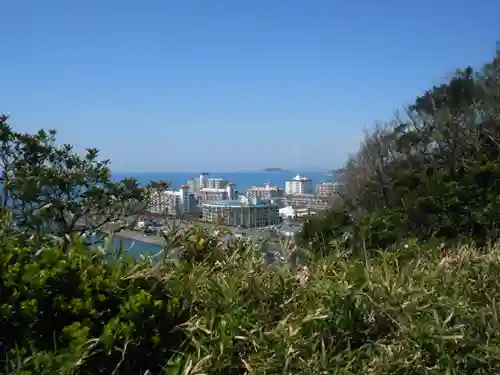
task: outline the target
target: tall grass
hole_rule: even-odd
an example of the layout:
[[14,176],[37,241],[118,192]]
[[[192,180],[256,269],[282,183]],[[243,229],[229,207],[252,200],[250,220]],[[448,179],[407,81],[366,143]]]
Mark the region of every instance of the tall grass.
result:
[[[47,373],[82,374],[338,374],[491,374],[500,372],[500,324],[498,314],[500,295],[500,246],[485,252],[469,247],[454,249],[423,247],[411,242],[389,252],[373,253],[359,257],[340,248],[332,248],[327,258],[310,260],[299,267],[267,265],[251,245],[236,242],[224,249],[215,235],[193,231],[186,232],[178,246],[186,260],[151,262],[147,260],[136,263],[130,261],[102,264],[98,253],[75,247],[66,255],[55,249],[47,249],[36,259],[13,243],[8,243],[0,253],[2,278],[0,338],[6,374]],[[71,279],[72,284],[55,288],[57,281],[68,284]],[[54,319],[44,314],[58,314]]]

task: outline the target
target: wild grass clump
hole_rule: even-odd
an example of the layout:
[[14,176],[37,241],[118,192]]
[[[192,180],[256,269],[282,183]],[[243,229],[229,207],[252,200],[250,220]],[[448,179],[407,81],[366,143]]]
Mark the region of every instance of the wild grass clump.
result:
[[185,241],[180,243],[185,254],[199,254],[188,260],[170,261],[167,256],[159,262],[141,261],[102,262],[102,253],[75,245],[66,253],[54,248],[41,249],[37,252],[0,233],[0,352],[4,374],[147,374],[484,374],[500,372],[500,351],[498,305],[500,298],[500,246],[484,252],[468,247],[452,249],[420,247],[412,242],[390,252],[381,252],[359,257],[340,248],[333,249],[327,258],[310,260],[298,268],[267,265],[253,247],[236,241],[223,250],[217,236],[194,229],[184,233]]

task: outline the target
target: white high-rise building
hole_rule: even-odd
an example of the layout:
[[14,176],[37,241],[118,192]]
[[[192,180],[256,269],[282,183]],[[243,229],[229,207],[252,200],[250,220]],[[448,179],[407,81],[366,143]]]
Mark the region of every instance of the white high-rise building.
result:
[[235,184],[231,183],[228,183],[226,187],[227,193],[227,199],[230,200],[235,200],[236,198],[236,191]]
[[191,203],[189,190],[189,186],[183,185],[180,188],[179,194],[180,198],[180,204],[179,211],[181,211],[181,214],[189,213],[191,210],[190,203]]
[[178,191],[169,190],[152,192],[151,199],[148,208],[148,212],[172,216],[180,216],[191,212],[193,208],[191,203],[192,201],[188,186],[183,185]]
[[199,189],[207,187],[206,184],[207,184],[208,176],[210,174],[206,173],[201,173],[199,179]]
[[285,181],[285,195],[304,195],[313,194],[313,186],[311,178],[303,177],[299,173],[291,180]]

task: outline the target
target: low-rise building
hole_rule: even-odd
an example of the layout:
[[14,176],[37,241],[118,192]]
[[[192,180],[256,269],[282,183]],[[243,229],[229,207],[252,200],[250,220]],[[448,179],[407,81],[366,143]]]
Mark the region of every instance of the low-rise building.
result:
[[313,186],[311,178],[304,177],[299,174],[297,174],[293,179],[285,181],[285,195],[304,195],[313,193]]
[[202,203],[202,216],[204,221],[237,227],[248,228],[262,227],[279,224],[280,220],[278,206],[272,203],[266,202],[260,202],[254,198],[249,200],[244,197],[240,200],[212,201]]
[[335,195],[336,193],[338,184],[333,182],[328,181],[324,181],[316,185],[316,195],[320,197],[330,197]]
[[330,202],[330,197],[320,197],[313,194],[305,194],[303,195],[289,195],[284,198],[284,202],[285,206],[300,207],[318,210],[323,210],[327,208]]
[[277,186],[273,186],[271,182],[266,182],[263,187],[261,186],[253,186],[247,190],[247,197],[250,199],[255,196],[258,200],[270,200],[280,198],[284,196],[284,192],[281,188]]
[[316,215],[316,212],[310,208],[306,207],[296,207],[289,206],[279,209],[279,213],[280,217],[286,220],[290,220],[302,217],[308,216],[312,216]]

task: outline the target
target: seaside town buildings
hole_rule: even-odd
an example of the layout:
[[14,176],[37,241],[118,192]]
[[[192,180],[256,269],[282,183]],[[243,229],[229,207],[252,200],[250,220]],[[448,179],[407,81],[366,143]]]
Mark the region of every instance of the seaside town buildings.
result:
[[284,196],[284,190],[277,186],[273,186],[271,182],[269,181],[264,184],[263,188],[258,186],[253,186],[247,190],[247,198],[251,199],[251,198],[255,197],[259,200],[269,200],[281,198]]
[[236,192],[235,185],[228,182],[221,185],[225,187],[207,187],[200,189],[199,193],[198,198],[200,202],[215,200],[232,200],[236,199]]
[[208,173],[201,173],[198,179],[192,179],[187,182],[187,184],[190,193],[194,195],[199,202],[218,200],[232,200],[236,199],[237,193],[235,185],[226,179],[220,178],[210,178]]
[[333,182],[327,181],[323,181],[316,185],[316,195],[320,197],[330,197],[335,195],[336,194],[337,186],[338,184]]
[[256,197],[248,198],[241,195],[239,200],[211,201],[202,203],[202,213],[203,221],[231,226],[246,228],[254,228],[275,225],[280,222],[279,209],[277,205],[271,202],[265,202],[259,201]]
[[313,194],[313,188],[312,179],[306,177],[302,177],[299,173],[293,179],[285,181],[285,195],[302,195]]
[[330,201],[330,197],[320,197],[314,194],[304,194],[302,195],[289,195],[284,198],[283,201],[284,206],[291,206],[295,208],[306,208],[316,210],[323,210],[327,208]]
[[182,185],[179,190],[163,190],[165,191],[157,190],[152,192],[151,199],[147,210],[152,213],[178,217],[191,212],[196,206],[196,202],[193,195],[189,191],[189,187],[186,185]]
[[199,177],[191,179],[177,191],[170,190],[154,192],[149,209],[151,213],[177,217],[199,215],[205,222],[216,222],[227,225],[249,228],[274,225],[283,218],[297,218],[303,216],[314,215],[316,210],[325,210],[335,192],[336,183],[331,182],[322,182],[313,189],[312,179],[298,174],[292,179],[285,182],[285,189],[274,185],[269,181],[262,186],[253,186],[247,189],[245,196],[238,195],[235,184],[223,178],[211,178],[208,173],[201,173]]
[[[307,177],[303,177],[298,173],[294,178],[285,182],[285,191],[286,195],[283,199],[283,203],[285,207],[290,206],[298,212],[287,216],[293,216],[297,217],[307,215],[311,215],[311,210],[322,210],[326,209],[329,203],[329,192],[333,183],[325,182],[321,183],[319,188],[316,188],[316,194],[314,194],[312,179]],[[317,193],[321,191],[321,195]]]

